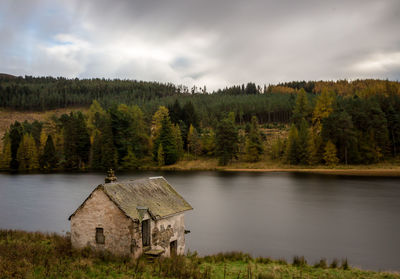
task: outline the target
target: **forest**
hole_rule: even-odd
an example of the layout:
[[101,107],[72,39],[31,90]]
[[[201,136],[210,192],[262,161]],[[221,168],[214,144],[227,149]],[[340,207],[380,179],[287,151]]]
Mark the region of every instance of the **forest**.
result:
[[220,165],[227,165],[233,162],[279,162],[283,164],[304,166],[327,165],[333,167],[339,164],[370,164],[382,162],[393,162],[399,158],[400,144],[400,83],[386,80],[297,81],[259,87],[254,82],[208,92],[206,87],[192,88],[170,84],[129,80],[73,79],[45,77],[19,77],[0,75],[0,107],[7,110],[32,111],[44,111],[56,108],[88,108],[83,112],[77,111],[59,116],[50,116],[45,121],[15,122],[10,126],[2,139],[2,148],[0,154],[0,170],[77,170],[132,169],[172,165],[181,160],[200,160],[206,158],[217,158]]

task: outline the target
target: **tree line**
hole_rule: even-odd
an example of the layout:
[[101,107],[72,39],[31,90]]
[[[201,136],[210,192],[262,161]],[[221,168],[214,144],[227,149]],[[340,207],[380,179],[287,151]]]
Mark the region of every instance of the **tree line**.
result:
[[[60,82],[94,86],[98,84],[117,86],[111,91],[103,92],[98,101],[90,91],[81,95],[92,100],[88,113],[75,112],[58,117],[53,116],[42,122],[16,122],[10,126],[4,137],[0,158],[0,168],[15,170],[45,169],[105,169],[109,168],[132,169],[143,166],[168,165],[183,159],[195,159],[199,157],[216,157],[222,166],[234,161],[278,161],[292,165],[339,164],[363,164],[374,163],[398,157],[400,146],[400,83],[381,80],[366,80],[327,82],[292,82],[260,88],[253,83],[221,89],[211,94],[197,94],[183,93],[173,85],[162,85],[173,89],[157,93],[156,86],[148,92],[137,89],[141,98],[122,103],[118,98],[119,86],[133,86],[134,81],[113,80],[60,80]],[[42,87],[47,84],[57,84],[60,79],[24,77],[19,82]],[[283,136],[269,137],[267,128],[280,127]],[[1,90],[16,82],[13,77],[0,77],[10,84],[0,83]],[[140,83],[143,87],[153,83]],[[107,95],[108,101],[101,103]],[[1,95],[2,100],[8,99]]]
[[[200,156],[221,156],[220,164],[226,164],[235,156],[237,131],[233,113],[228,116],[215,128],[209,127],[201,128],[192,103],[186,103],[182,108],[177,101],[171,111],[162,105],[154,114],[149,124],[146,122],[143,112],[138,106],[117,105],[105,110],[97,101],[93,101],[88,112],[84,114],[80,111],[62,115],[58,117],[54,115],[42,122],[16,122],[11,125],[3,138],[3,147],[0,156],[0,169],[7,170],[52,170],[56,169],[79,170],[91,169],[96,170],[102,170],[110,168],[125,169],[134,169],[144,165],[151,166],[158,166],[174,164],[185,156],[190,159]],[[258,132],[258,124],[254,127]]]

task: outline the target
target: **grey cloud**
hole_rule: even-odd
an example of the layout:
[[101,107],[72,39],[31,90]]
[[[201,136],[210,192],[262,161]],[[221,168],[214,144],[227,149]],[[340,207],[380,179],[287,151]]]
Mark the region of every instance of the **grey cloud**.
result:
[[[396,0],[306,1],[241,1],[195,0],[143,1],[121,0],[117,1],[95,0],[82,1],[74,0],[60,2],[56,5],[52,1],[6,1],[0,4],[1,10],[8,14],[0,23],[0,32],[3,46],[0,50],[0,71],[11,71],[18,74],[60,74],[88,77],[115,77],[167,81],[178,83],[202,85],[212,88],[251,81],[261,84],[288,80],[333,79],[364,77],[389,78],[398,80],[400,76],[398,64],[385,60],[398,59],[396,53],[400,53],[400,17],[400,2]],[[67,34],[76,39],[76,44],[68,48],[50,48],[50,41],[57,43],[58,34]],[[383,67],[363,69],[361,65],[368,65],[372,56],[382,60]],[[10,32],[14,23],[18,32]],[[17,46],[24,43],[30,47]]]

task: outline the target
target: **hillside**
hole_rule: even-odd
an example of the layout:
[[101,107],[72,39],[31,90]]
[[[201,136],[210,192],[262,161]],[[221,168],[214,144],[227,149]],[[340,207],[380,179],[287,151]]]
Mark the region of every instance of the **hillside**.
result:
[[[84,112],[87,111],[87,108],[65,108],[61,109],[57,109],[40,112],[38,111],[22,111],[6,109],[0,109],[0,139],[2,139],[5,133],[10,126],[12,124],[16,121],[23,122],[25,121],[32,122],[36,120],[39,121],[46,121],[51,115],[55,115],[59,116],[65,113],[69,113],[72,111],[77,111],[79,110]],[[0,147],[2,147],[3,141],[0,141]]]

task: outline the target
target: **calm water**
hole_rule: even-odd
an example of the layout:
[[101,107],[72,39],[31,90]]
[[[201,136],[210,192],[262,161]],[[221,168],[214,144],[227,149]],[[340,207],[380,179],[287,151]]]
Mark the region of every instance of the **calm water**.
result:
[[[142,172],[118,175],[119,179],[134,178],[163,175],[189,202],[195,209],[186,214],[186,223],[191,232],[187,237],[187,246],[191,251],[196,250],[202,255],[224,251],[240,250],[256,256],[267,256],[291,260],[294,255],[304,255],[309,262],[313,263],[322,257],[329,259],[347,257],[351,265],[368,269],[396,270],[400,272],[400,179],[392,178],[361,178],[295,174],[285,173],[264,173],[178,172],[159,173]],[[0,174],[0,228],[63,232],[69,230],[68,217],[97,185],[103,182],[104,174],[89,173],[91,174],[29,174],[21,175]]]

